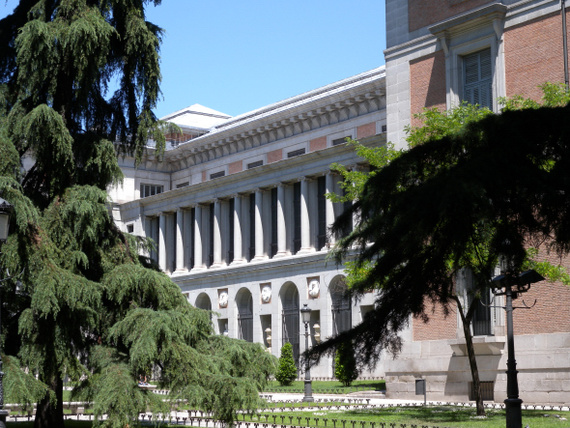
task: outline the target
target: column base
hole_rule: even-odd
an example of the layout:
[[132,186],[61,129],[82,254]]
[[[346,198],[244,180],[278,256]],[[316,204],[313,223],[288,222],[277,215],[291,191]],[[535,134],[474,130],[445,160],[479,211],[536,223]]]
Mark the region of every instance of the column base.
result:
[[243,259],[237,259],[239,260],[234,259],[230,264],[230,266],[245,264],[246,262],[246,260],[242,258]]
[[269,258],[265,255],[261,256],[256,256],[250,261],[255,262],[264,261],[268,259]]
[[277,252],[273,257],[274,259],[286,257],[288,255],[286,251],[282,251],[284,252]]
[[195,267],[190,270],[190,273],[202,272],[208,269],[204,266],[200,266],[202,267]]

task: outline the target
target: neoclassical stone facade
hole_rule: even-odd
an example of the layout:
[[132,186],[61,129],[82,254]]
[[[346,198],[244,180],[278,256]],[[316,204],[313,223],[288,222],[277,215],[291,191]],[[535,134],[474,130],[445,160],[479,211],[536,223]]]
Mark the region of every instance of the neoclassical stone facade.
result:
[[[178,124],[184,132],[184,138],[171,141],[162,161],[157,159],[151,150],[137,169],[131,159],[124,159],[121,166],[125,174],[124,184],[110,191],[115,219],[124,231],[153,238],[157,248],[151,255],[179,286],[193,305],[213,311],[212,322],[217,333],[264,344],[276,357],[285,341],[292,342],[296,356],[304,350],[304,327],[300,322],[300,309],[305,303],[312,310],[310,327],[311,343],[348,328],[361,320],[362,315],[373,306],[373,294],[355,303],[344,296],[343,267],[328,259],[330,247],[335,241],[326,231],[345,207],[325,197],[326,193],[341,193],[340,177],[331,170],[331,164],[338,163],[355,168],[368,168],[344,139],[355,138],[367,145],[383,145],[386,141],[384,68],[379,68],[234,118],[197,105],[192,106],[165,118]],[[332,360],[326,358],[312,372],[315,377],[332,377]]]

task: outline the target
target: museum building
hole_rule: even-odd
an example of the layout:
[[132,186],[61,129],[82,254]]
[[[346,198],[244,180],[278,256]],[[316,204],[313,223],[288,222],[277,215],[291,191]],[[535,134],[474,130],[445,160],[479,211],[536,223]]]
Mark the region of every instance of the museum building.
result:
[[[541,99],[541,83],[566,81],[563,34],[567,33],[560,0],[438,0],[386,0],[387,65],[233,118],[197,104],[162,118],[180,126],[184,137],[172,136],[162,160],[150,149],[137,169],[132,158],[120,159],[125,178],[123,185],[110,190],[115,221],[126,232],[153,238],[158,248],[150,255],[183,291],[192,305],[212,311],[212,322],[217,333],[262,344],[277,357],[284,342],[292,342],[296,358],[304,349],[304,328],[300,321],[300,309],[306,304],[311,310],[309,346],[357,324],[374,305],[373,292],[358,301],[346,297],[343,268],[329,258],[334,239],[326,231],[345,207],[324,197],[330,191],[341,195],[340,176],[330,169],[334,162],[353,168],[369,168],[346,141],[347,136],[371,147],[391,142],[398,148],[406,147],[406,126],[420,124],[413,116],[425,107],[450,108],[464,100],[500,111],[500,98],[518,95]],[[570,288],[559,283],[535,283],[523,298],[537,304],[531,309],[514,311],[514,328],[520,396],[525,403],[567,403],[570,390]],[[384,354],[372,375],[386,378],[389,398],[415,398],[415,380],[425,378],[429,400],[467,400],[473,397],[471,379],[460,316],[455,311],[445,317],[442,308],[433,307],[428,324],[413,318],[402,335],[405,345],[397,358]],[[488,304],[478,309],[472,328],[484,398],[500,402],[506,398],[506,337],[504,301],[490,293],[482,299]],[[333,373],[330,357],[311,370],[314,377],[331,378]],[[466,302],[472,279],[467,271],[457,278],[458,291]],[[543,255],[555,264],[561,262],[552,255]]]
[[[353,168],[368,168],[345,140],[351,137],[366,145],[383,145],[386,140],[385,103],[385,69],[381,67],[233,118],[199,105],[194,105],[163,118],[178,125],[185,135],[170,139],[164,158],[159,160],[151,149],[137,169],[129,158],[119,160],[125,177],[123,184],[110,191],[115,220],[125,232],[153,238],[158,250],[151,255],[195,306],[213,311],[212,322],[217,333],[263,344],[277,357],[284,342],[292,343],[296,359],[304,349],[304,327],[300,322],[300,309],[306,304],[311,310],[310,345],[360,322],[364,313],[373,307],[373,293],[356,302],[346,297],[343,268],[329,258],[334,239],[327,232],[334,219],[344,208],[342,203],[334,203],[324,195],[334,192],[341,195],[340,176],[331,170],[331,164],[338,163]],[[332,361],[328,357],[312,370],[313,376],[332,378]]]

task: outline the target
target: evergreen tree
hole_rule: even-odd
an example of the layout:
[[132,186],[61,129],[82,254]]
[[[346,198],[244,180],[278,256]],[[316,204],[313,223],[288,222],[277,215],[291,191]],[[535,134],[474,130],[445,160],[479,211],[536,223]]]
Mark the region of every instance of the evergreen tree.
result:
[[354,355],[354,349],[351,343],[346,342],[339,345],[336,351],[335,358],[335,377],[345,386],[350,386],[352,382],[358,378],[358,370],[356,364],[356,359]]
[[295,364],[293,353],[293,349],[291,343],[287,342],[281,347],[281,352],[278,363],[277,371],[275,375],[276,380],[279,382],[281,386],[286,386],[290,385],[297,377],[297,368]]
[[[6,398],[29,403],[38,402],[35,427],[63,427],[62,387],[65,376],[81,384],[74,393],[77,398],[93,401],[97,419],[106,412],[110,418],[102,425],[121,427],[131,423],[147,408],[164,411],[169,403],[138,387],[138,377],[154,368],[160,385],[171,390],[170,399],[184,399],[211,411],[223,421],[232,422],[237,408],[256,409],[259,391],[276,364],[260,345],[214,336],[208,313],[191,307],[168,276],[149,268],[153,263],[138,254],[150,243],[119,232],[108,213],[106,187],[122,179],[115,151],[132,153],[140,160],[149,137],[156,141],[159,154],[164,147],[164,137],[152,112],[159,94],[159,49],[161,29],[145,20],[144,5],[151,3],[158,5],[161,0],[21,0],[14,13],[0,21],[0,195],[15,207],[9,240],[3,245],[0,264],[12,274],[23,273],[1,283],[2,327],[5,353],[16,357],[6,357]],[[0,279],[7,278],[3,269]]]
[[[312,348],[309,358],[316,359],[324,353],[330,353],[345,343],[355,343],[360,364],[375,365],[382,349],[397,354],[401,347],[400,331],[407,325],[411,316],[427,322],[434,304],[442,305],[446,313],[454,303],[461,317],[474,385],[480,384],[470,327],[477,306],[501,257],[510,259],[514,270],[534,268],[547,278],[569,284],[570,278],[562,267],[534,260],[538,250],[533,246],[548,243],[548,247],[564,254],[570,250],[567,224],[568,169],[563,169],[570,157],[567,122],[568,107],[548,109],[535,102],[517,97],[503,101],[506,111],[499,115],[467,105],[445,112],[426,110],[420,116],[425,126],[408,129],[410,150],[399,153],[389,148],[367,149],[357,145],[360,154],[370,160],[372,168],[369,174],[338,168],[345,178],[346,197],[356,202],[335,222],[334,230],[340,234],[356,212],[360,220],[354,231],[340,239],[336,251],[337,260],[344,260],[355,245],[360,249],[356,259],[347,263],[347,285],[357,295],[376,289],[380,291],[375,306],[360,325]],[[565,105],[570,99],[564,86],[546,84],[543,88],[545,95],[543,104],[551,107]],[[472,270],[476,280],[467,303],[456,292],[457,272],[466,267]],[[480,391],[477,387],[477,413],[485,414]]]

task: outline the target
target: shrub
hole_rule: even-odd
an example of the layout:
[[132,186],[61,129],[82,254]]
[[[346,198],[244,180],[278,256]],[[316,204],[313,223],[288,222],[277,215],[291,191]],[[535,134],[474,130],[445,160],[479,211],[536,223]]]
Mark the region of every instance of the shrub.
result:
[[335,377],[345,386],[349,386],[355,380],[356,380],[359,374],[356,364],[353,348],[351,344],[341,344],[338,348],[335,355]]
[[276,380],[280,383],[281,386],[287,386],[291,384],[297,377],[297,368],[293,356],[293,348],[290,342],[286,342],[281,349],[281,354],[279,359],[277,372],[275,376]]

